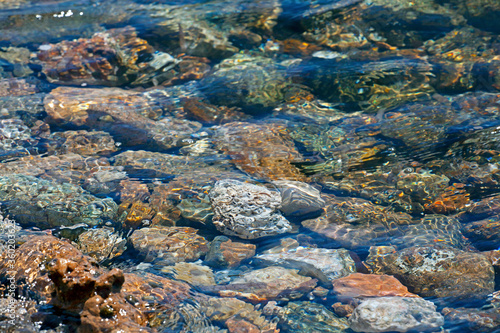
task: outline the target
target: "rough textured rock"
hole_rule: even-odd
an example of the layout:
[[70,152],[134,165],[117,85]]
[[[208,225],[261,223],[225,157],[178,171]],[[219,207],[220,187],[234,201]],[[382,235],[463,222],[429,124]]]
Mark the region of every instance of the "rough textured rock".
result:
[[30,95],[38,93],[41,91],[41,82],[34,78],[28,78],[24,79],[16,78],[12,78],[10,79],[6,79],[0,80],[0,97],[13,96],[17,96]]
[[211,75],[202,80],[202,85],[207,87],[207,94],[213,103],[231,106],[241,106],[249,108],[258,108],[275,106],[284,99],[284,94],[287,87],[291,85],[291,81],[286,77],[286,67],[275,64],[272,59],[244,54],[237,54],[229,58],[225,59],[219,64],[215,66],[215,72]]
[[315,268],[320,270],[330,281],[343,277],[355,272],[355,264],[347,250],[343,249],[332,249],[314,248],[297,247],[297,248],[288,250],[284,252],[274,253],[265,253],[257,256],[254,258],[276,263],[277,265],[298,262],[302,262],[311,265]]
[[243,298],[253,303],[257,303],[272,300],[288,300],[300,298],[315,287],[317,280],[302,276],[297,274],[297,270],[291,269],[287,269],[277,266],[273,266],[262,269],[247,272],[235,279],[228,285],[219,285],[211,287],[200,287],[202,291],[207,292],[215,293],[223,297],[234,297]]
[[232,235],[247,239],[252,239],[267,236],[276,235],[290,231],[291,227],[288,221],[280,214],[279,209],[281,206],[281,197],[277,193],[269,191],[267,188],[234,180],[223,180],[217,182],[209,194],[213,210],[215,215],[212,221],[218,230],[227,235]]
[[206,263],[211,266],[224,268],[227,267],[231,268],[236,266],[243,260],[251,258],[255,255],[256,246],[253,244],[246,244],[232,241],[228,238],[224,236],[218,236],[211,242],[209,250],[205,258]]
[[76,241],[76,247],[85,254],[89,255],[98,261],[103,261],[107,259],[113,259],[113,258],[121,255],[126,249],[126,240],[121,237],[120,234],[116,233],[113,228],[104,227],[102,228],[92,229],[85,231],[79,235]]
[[380,275],[368,274],[354,273],[333,281],[333,292],[340,300],[345,301],[355,298],[384,297],[390,296],[405,297],[418,297],[417,295],[410,293],[406,287],[394,277],[387,275]]
[[322,215],[315,219],[306,220],[301,223],[304,227],[333,239],[344,247],[350,248],[357,248],[363,246],[386,243],[390,241],[391,237],[402,234],[398,228],[402,225],[411,224],[411,216],[404,213],[396,213],[386,209],[386,207],[375,205],[368,201],[356,198],[344,198],[331,196],[329,199]]
[[347,319],[338,317],[322,305],[320,304],[309,302],[290,302],[277,312],[280,320],[280,323],[286,332],[324,333],[340,333],[345,332],[349,329],[349,325]]
[[412,292],[424,297],[446,297],[450,300],[463,300],[479,298],[490,293],[494,290],[494,270],[487,257],[479,253],[467,252],[449,247],[426,246],[424,247],[411,247],[395,252],[377,254],[373,252],[368,257],[366,262],[372,273],[392,275],[400,281]]
[[39,331],[32,321],[31,316],[36,310],[36,304],[34,301],[20,300],[13,297],[2,297],[0,300],[0,331],[7,333],[14,333],[19,332],[34,333]]
[[47,119],[49,123],[61,126],[68,126],[73,128],[103,130],[110,133],[116,141],[128,145],[149,145],[156,149],[165,149],[183,145],[182,141],[201,128],[201,123],[185,120],[165,117],[160,120],[156,120],[162,112],[157,101],[150,100],[146,95],[133,91],[116,88],[90,89],[67,87],[58,87],[45,97],[44,101],[45,109],[48,115]]
[[304,181],[308,178],[291,162],[297,162],[303,159],[301,155],[296,148],[291,138],[286,131],[286,126],[280,123],[268,124],[259,124],[240,122],[232,122],[218,127],[216,132],[217,146],[223,151],[228,154],[235,165],[243,171],[252,176],[270,180],[280,180],[284,179],[300,181]]
[[90,225],[97,225],[115,217],[118,208],[115,202],[110,198],[100,199],[92,195],[78,186],[67,184],[59,184],[30,176],[13,175],[0,177],[0,201],[4,202],[6,210],[21,224],[34,224],[40,228],[44,228],[81,223],[86,223]]
[[256,310],[252,305],[236,298],[226,298],[204,297],[199,300],[200,308],[210,320],[221,322],[226,322],[229,320],[243,320],[257,327],[263,333],[276,333],[280,330],[276,329],[277,323],[276,321],[268,320],[263,316],[261,312]]
[[352,315],[349,319],[350,328],[357,332],[390,332],[394,331],[401,332],[406,332],[411,330],[426,331],[436,330],[445,323],[443,316],[436,311],[436,306],[431,302],[418,298],[396,297],[376,297],[362,302],[354,311]]
[[171,56],[162,52],[156,52],[145,40],[138,38],[135,28],[128,26],[123,28],[111,29],[107,31],[95,33],[90,39],[84,38],[71,41],[63,41],[56,44],[44,44],[42,49],[38,52],[37,56],[43,67],[43,71],[50,82],[73,85],[78,84],[103,85],[117,86],[126,83],[146,83],[145,77],[151,78],[153,72],[178,62]]
[[325,201],[321,198],[320,191],[306,183],[294,181],[274,181],[273,183],[280,191],[282,199],[282,206],[280,210],[287,216],[301,216],[313,213],[318,212],[326,205]]
[[48,150],[53,154],[65,154],[72,153],[86,156],[90,156],[99,154],[106,155],[116,152],[119,148],[113,139],[108,133],[101,131],[89,131],[81,130],[79,131],[73,131],[55,132],[50,135],[49,140],[54,140]]
[[497,332],[500,325],[500,310],[497,306],[492,308],[483,309],[465,308],[445,308],[441,311],[447,322],[457,325],[463,330],[467,329],[474,332]]
[[135,249],[138,250],[146,262],[155,262],[155,264],[171,265],[179,262],[194,261],[205,255],[208,251],[209,242],[205,240],[202,236],[197,235],[197,230],[189,227],[153,227],[135,230],[132,234],[129,239]]
[[194,263],[179,262],[172,266],[162,268],[162,272],[165,273],[170,274],[177,280],[185,281],[191,285],[197,286],[198,285],[215,285],[215,281],[213,272],[209,267]]

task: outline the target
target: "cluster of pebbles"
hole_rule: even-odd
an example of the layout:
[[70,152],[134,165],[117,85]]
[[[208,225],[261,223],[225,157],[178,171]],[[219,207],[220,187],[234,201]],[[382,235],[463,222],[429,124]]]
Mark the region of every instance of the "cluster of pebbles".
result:
[[126,0],[99,3],[79,1],[69,11],[67,1],[54,0],[42,7],[32,0],[11,0],[0,3],[0,210],[2,214],[0,242],[15,245],[15,259],[11,259],[8,245],[0,249],[0,330],[7,332],[81,333],[94,332],[307,332],[498,332],[500,328],[500,293],[497,283],[500,272],[500,25],[500,2],[493,0],[353,0],[313,2],[282,0],[180,2],[176,3]]

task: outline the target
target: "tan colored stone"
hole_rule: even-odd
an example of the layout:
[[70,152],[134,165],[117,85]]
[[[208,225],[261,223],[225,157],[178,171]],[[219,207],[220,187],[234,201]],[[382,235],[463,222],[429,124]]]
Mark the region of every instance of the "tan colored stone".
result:
[[230,333],[260,333],[261,331],[258,327],[254,325],[243,319],[229,318],[225,323]]
[[205,261],[209,264],[218,267],[235,267],[243,260],[253,257],[255,254],[256,246],[253,244],[247,244],[238,242],[234,242],[225,236],[218,236],[211,243],[209,251],[206,256]]
[[171,265],[178,262],[195,261],[207,253],[209,242],[201,236],[197,235],[197,230],[189,227],[153,227],[135,230],[129,238],[135,249],[140,252],[146,262],[150,262],[154,261],[159,264]]
[[386,275],[364,274],[358,273],[354,273],[333,281],[333,293],[342,300],[348,300],[354,298],[377,297],[389,296],[410,297],[419,297],[412,293],[408,292],[408,289],[392,276]]

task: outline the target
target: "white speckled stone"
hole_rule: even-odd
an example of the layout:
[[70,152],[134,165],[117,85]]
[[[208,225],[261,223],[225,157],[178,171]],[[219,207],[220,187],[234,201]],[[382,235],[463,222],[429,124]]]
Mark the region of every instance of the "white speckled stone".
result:
[[357,332],[406,332],[410,330],[421,331],[432,331],[438,328],[444,324],[444,319],[442,315],[436,311],[436,307],[433,303],[420,298],[396,297],[378,297],[363,301],[355,310],[349,320],[351,329]]
[[278,209],[281,207],[281,196],[276,192],[271,192],[266,187],[241,182],[234,180],[222,180],[217,182],[209,194],[214,214],[213,222],[219,231],[226,235],[236,236],[246,239],[253,239],[261,237],[275,235],[287,232],[291,230],[291,226],[286,218],[282,216]]

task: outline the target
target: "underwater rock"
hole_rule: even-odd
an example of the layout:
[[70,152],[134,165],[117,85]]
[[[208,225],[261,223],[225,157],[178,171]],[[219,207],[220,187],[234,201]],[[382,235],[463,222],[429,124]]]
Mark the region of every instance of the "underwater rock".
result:
[[112,228],[104,227],[102,228],[92,229],[85,231],[79,235],[76,241],[76,248],[100,262],[101,262],[107,259],[112,259],[122,254],[126,249],[126,239],[124,239]]
[[458,325],[462,329],[466,329],[475,332],[497,332],[500,325],[500,309],[497,307],[486,309],[462,308],[445,308],[441,311],[447,323]]
[[166,149],[183,145],[183,140],[201,128],[201,124],[196,122],[165,117],[160,120],[156,120],[161,110],[157,104],[141,93],[117,88],[89,89],[68,87],[58,87],[45,97],[44,101],[45,109],[48,115],[47,120],[50,124],[61,126],[77,127],[83,129],[103,130],[111,134],[117,142],[132,146],[149,145],[153,148],[160,149]]
[[222,297],[236,297],[243,298],[253,303],[257,303],[272,300],[289,300],[299,298],[314,289],[317,280],[302,276],[297,274],[298,270],[284,268],[277,266],[272,266],[266,268],[247,272],[235,279],[229,284],[225,285],[209,286],[200,287],[201,291],[206,292],[215,293]]
[[33,77],[19,79],[21,78],[1,79],[0,82],[0,97],[7,97],[18,96],[33,95],[39,93],[46,88],[43,85],[41,81]]
[[193,120],[206,124],[221,124],[236,121],[244,121],[250,118],[250,116],[242,112],[236,107],[229,107],[213,105],[199,100],[195,98],[187,98],[184,102],[183,109],[187,114],[187,118]]
[[[44,44],[37,56],[43,67],[43,71],[49,81],[61,84],[77,85],[82,84],[118,86],[128,82],[142,84],[147,82],[144,77],[167,66],[175,65],[178,61],[164,52],[156,52],[145,40],[138,38],[135,28],[128,26],[123,28],[112,29],[102,32],[95,33],[90,39],[82,38],[71,41],[62,41],[56,44]],[[161,76],[157,76],[155,80],[160,80]]]
[[273,124],[257,124],[241,122],[233,122],[218,127],[216,131],[216,138],[218,147],[230,156],[234,164],[243,171],[252,176],[269,180],[285,180],[306,181],[307,177],[301,173],[299,169],[291,163],[301,161],[302,157],[296,148],[291,138],[286,132],[286,127],[282,124],[277,123]]
[[280,209],[286,216],[301,216],[320,211],[325,206],[325,201],[321,198],[320,191],[307,183],[292,181],[274,181],[273,184],[277,187],[281,194],[282,200],[282,206]]
[[289,263],[300,262],[312,265],[314,268],[318,269],[331,281],[347,276],[356,271],[355,264],[348,251],[344,249],[335,249],[313,248],[297,247],[297,248],[277,253],[264,253],[257,256],[254,258],[267,261],[280,265]]
[[39,332],[39,330],[33,322],[31,316],[36,310],[36,302],[29,300],[22,300],[11,297],[0,297],[0,331],[7,333],[14,333],[18,332],[33,333]]
[[280,320],[280,324],[286,332],[322,333],[340,333],[347,332],[349,325],[347,319],[338,317],[324,306],[320,304],[309,302],[290,302],[285,306],[279,310],[277,314]]
[[213,272],[209,267],[194,263],[179,262],[172,266],[163,267],[161,271],[168,274],[172,275],[176,280],[180,280],[188,283],[193,286],[204,285],[216,285]]
[[286,67],[276,64],[272,59],[259,56],[253,56],[245,54],[237,54],[229,58],[225,59],[219,64],[214,67],[214,72],[201,81],[201,85],[206,87],[204,92],[215,105],[236,106],[245,108],[251,111],[261,108],[267,108],[275,106],[279,103],[284,100],[286,89],[292,84],[286,75]]
[[365,262],[373,274],[387,274],[395,277],[412,292],[423,297],[436,297],[445,298],[449,301],[463,301],[480,298],[494,291],[494,269],[486,256],[480,253],[466,252],[450,247],[422,246],[407,248],[396,252],[377,254],[371,251]]
[[39,153],[36,147],[39,142],[39,138],[34,137],[30,128],[25,125],[20,119],[2,119],[0,122],[0,160],[13,160],[22,156]]
[[253,244],[247,244],[238,242],[234,242],[227,237],[223,236],[217,236],[211,243],[208,253],[206,254],[205,261],[208,265],[219,268],[229,267],[229,268],[237,266],[242,261],[250,258],[255,255],[256,246]]
[[406,332],[411,330],[426,331],[431,331],[436,330],[445,323],[442,315],[436,311],[436,307],[433,303],[420,298],[394,297],[377,297],[362,301],[360,305],[358,305],[349,319],[350,328],[357,332]]
[[467,0],[465,1],[453,0],[449,3],[458,10],[456,11],[464,16],[470,25],[489,31],[497,33],[500,32],[499,26],[495,24],[500,18],[500,4],[494,0]]
[[[181,175],[185,173],[191,173],[199,169],[207,169],[208,165],[203,160],[188,156],[181,156],[141,150],[128,150],[114,156],[115,166],[123,166],[129,174],[134,174],[134,171],[139,171],[144,170],[151,174],[151,178],[161,178],[173,175]],[[143,178],[146,173],[144,172],[142,174]]]
[[189,227],[163,227],[159,226],[157,227],[136,229],[129,238],[135,250],[139,251],[145,262],[153,262],[160,265],[172,265],[179,262],[195,261],[208,252],[209,242],[205,240],[202,236],[197,235],[197,230]]
[[333,294],[342,301],[348,301],[352,299],[362,299],[374,297],[386,297],[390,296],[399,297],[419,297],[412,293],[408,292],[408,288],[403,285],[395,277],[387,275],[364,274],[358,273],[353,273],[347,276],[342,277],[333,281]]
[[109,219],[114,219],[118,208],[115,202],[110,198],[100,199],[92,195],[80,187],[66,183],[60,184],[30,176],[16,175],[0,176],[0,199],[4,204],[5,208],[17,222],[23,225],[33,224],[42,229],[51,227],[84,223],[91,225],[98,225]]
[[235,180],[230,179],[218,181],[209,194],[214,214],[213,223],[219,231],[227,235],[236,236],[246,239],[252,239],[284,233],[291,231],[291,226],[287,220],[280,214],[279,209],[281,206],[281,197],[275,192],[271,192],[266,188],[261,186],[245,183]]
[[81,130],[77,131],[72,131],[56,132],[51,134],[48,139],[52,141],[48,149],[51,154],[67,154],[72,153],[86,156],[101,155],[107,155],[115,152],[118,150],[118,146],[113,139],[108,133],[101,131],[92,131]]
[[303,221],[302,225],[311,230],[334,240],[344,247],[351,249],[389,242],[392,237],[401,235],[400,226],[410,224],[412,219],[410,215],[403,213],[396,213],[382,206],[375,205],[368,201],[356,198],[346,198],[330,196],[323,213],[320,217]]
[[[277,323],[274,321],[266,319],[261,312],[256,310],[251,304],[235,298],[226,298],[208,297],[204,297],[198,298],[200,308],[210,320],[217,322],[227,322],[229,320],[234,323],[238,320],[242,320],[255,326],[263,333],[276,333],[280,330],[276,329]],[[230,326],[236,329],[233,324],[225,325]],[[251,326],[247,324],[246,327]]]
[[432,77],[431,66],[425,59],[387,54],[385,59],[382,55],[374,59],[373,52],[367,51],[364,57],[359,53],[355,59],[322,59],[314,58],[299,65],[307,74],[300,76],[301,83],[310,87],[315,95],[331,103],[337,103],[347,110],[362,111],[373,113],[383,110],[391,109],[421,99],[429,99],[434,91],[430,84],[430,78]]

